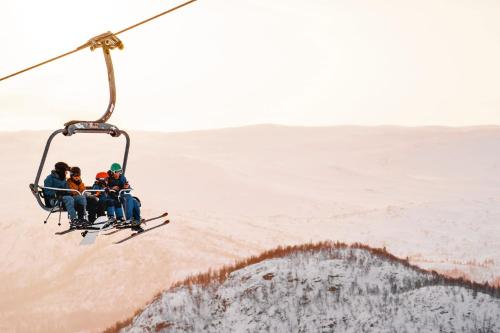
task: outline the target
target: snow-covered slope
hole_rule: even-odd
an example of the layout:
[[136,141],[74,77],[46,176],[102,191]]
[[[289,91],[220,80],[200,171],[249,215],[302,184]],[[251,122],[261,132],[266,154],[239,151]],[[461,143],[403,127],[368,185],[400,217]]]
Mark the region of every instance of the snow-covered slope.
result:
[[225,281],[202,285],[198,284],[179,286],[163,293],[141,313],[122,331],[131,332],[325,332],[500,332],[500,291],[489,289],[487,293],[475,290],[469,286],[448,280],[437,274],[423,271],[380,251],[376,252],[361,246],[349,248],[344,246],[316,249],[312,245],[306,250],[292,251],[284,256],[264,260],[231,272]]

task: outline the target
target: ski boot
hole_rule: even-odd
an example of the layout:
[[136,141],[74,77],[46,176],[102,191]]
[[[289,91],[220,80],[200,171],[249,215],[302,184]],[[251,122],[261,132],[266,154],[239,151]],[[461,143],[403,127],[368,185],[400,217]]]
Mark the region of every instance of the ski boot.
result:
[[77,228],[79,226],[79,222],[77,221],[80,221],[76,218],[72,219],[71,219],[69,223],[70,224],[70,228],[73,229]]
[[115,225],[120,226],[124,224],[125,220],[125,218],[123,217],[117,217],[115,221]]
[[131,221],[131,230],[135,231],[139,233],[144,231],[144,230],[141,226],[142,220],[135,220],[135,219]]
[[79,218],[78,220],[81,227],[84,227],[92,225],[92,223],[84,218]]

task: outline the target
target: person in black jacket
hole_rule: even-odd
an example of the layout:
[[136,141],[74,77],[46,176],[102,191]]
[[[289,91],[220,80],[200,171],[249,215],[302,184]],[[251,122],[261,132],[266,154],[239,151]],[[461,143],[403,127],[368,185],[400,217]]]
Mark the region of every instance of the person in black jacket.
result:
[[[97,218],[101,216],[105,216],[106,209],[108,204],[108,195],[104,192],[107,187],[107,178],[108,176],[106,172],[100,172],[96,174],[95,182],[92,187],[92,190],[97,190],[100,192],[91,192],[92,194],[87,196],[87,204],[88,216],[89,222],[94,223]],[[114,209],[113,213],[112,217],[114,217]]]

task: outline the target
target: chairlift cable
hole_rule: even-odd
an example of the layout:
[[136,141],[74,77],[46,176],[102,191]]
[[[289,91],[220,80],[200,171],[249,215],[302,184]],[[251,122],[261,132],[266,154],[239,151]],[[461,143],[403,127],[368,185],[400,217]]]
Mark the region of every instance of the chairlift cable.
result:
[[80,50],[81,49],[76,49],[74,50],[73,50],[58,56],[42,62],[40,63],[24,69],[14,73],[1,78],[0,77],[0,81],[2,81],[15,76],[22,73],[30,70],[43,65],[59,59],[74,53]]
[[[0,78],[0,82],[1,81],[8,79],[17,75],[46,64],[62,58],[77,52],[93,45],[89,42],[73,50],[60,55],[55,57],[32,66]],[[115,33],[112,35],[117,35],[135,28],[143,24],[162,16],[181,8],[198,0],[191,0],[186,2],[156,15],[140,22],[130,26]]]
[[191,0],[189,1],[184,3],[165,11],[152,17],[135,24],[119,31],[113,34],[117,35],[132,29],[136,28],[136,27],[155,19],[169,13],[196,1],[198,0]]

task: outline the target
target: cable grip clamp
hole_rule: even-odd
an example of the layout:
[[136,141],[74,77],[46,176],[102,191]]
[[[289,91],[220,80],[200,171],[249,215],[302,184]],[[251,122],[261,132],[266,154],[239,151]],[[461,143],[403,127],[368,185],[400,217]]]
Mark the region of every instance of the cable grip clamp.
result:
[[94,37],[90,39],[83,45],[78,48],[80,49],[88,47],[93,51],[98,48],[109,49],[113,49],[117,48],[121,50],[125,47],[122,42],[116,35],[109,31]]

